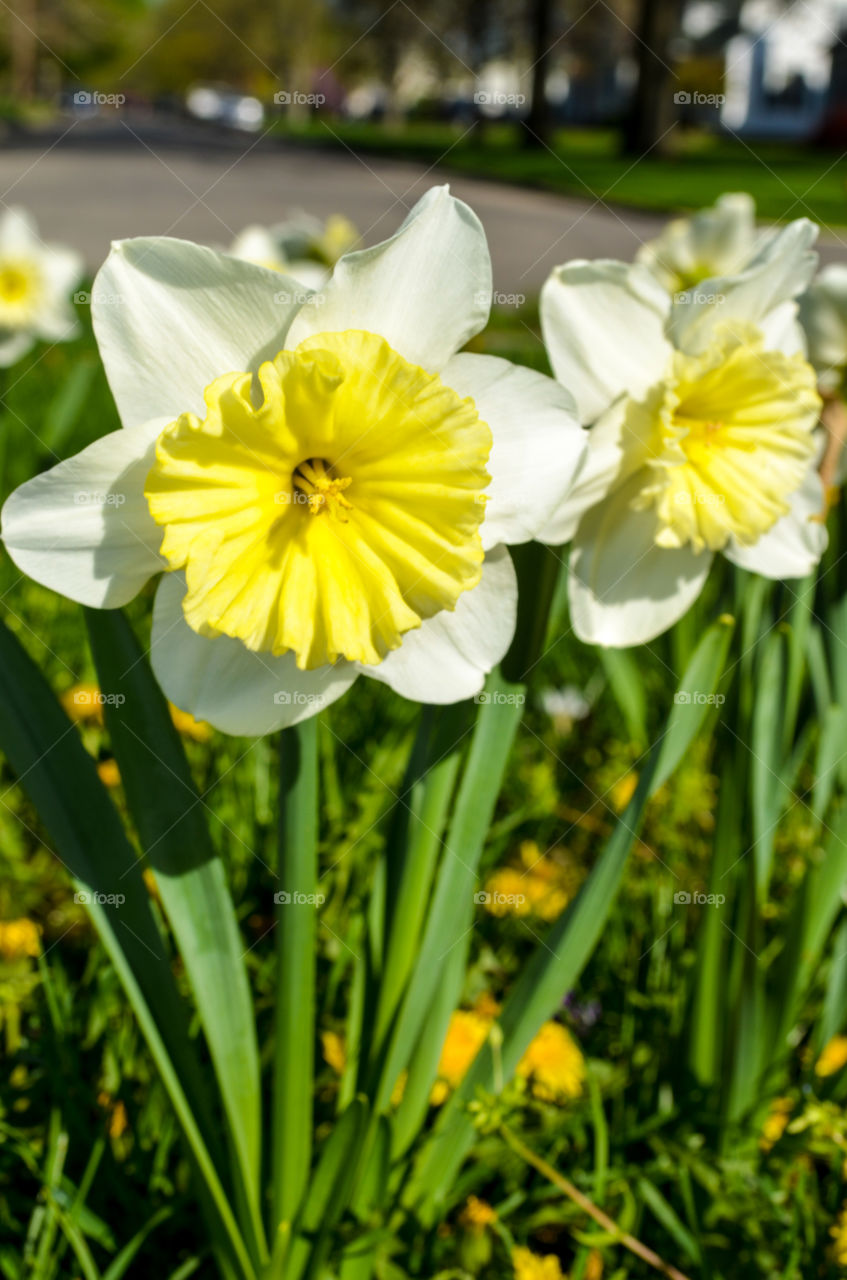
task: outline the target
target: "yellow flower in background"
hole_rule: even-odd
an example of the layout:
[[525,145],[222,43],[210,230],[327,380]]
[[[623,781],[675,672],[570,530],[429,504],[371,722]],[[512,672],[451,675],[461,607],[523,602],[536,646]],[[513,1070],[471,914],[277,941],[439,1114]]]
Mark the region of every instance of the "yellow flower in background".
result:
[[0,215],[0,367],[9,366],[22,357],[38,339],[54,343],[70,340],[78,334],[79,327],[71,301],[71,292],[82,277],[84,266],[82,259],[75,251],[44,243],[31,216],[21,208],[6,208]]
[[430,1098],[432,1105],[440,1105],[446,1098],[450,1090],[456,1088],[461,1082],[479,1050],[485,1042],[495,1018],[491,1015],[474,1010],[457,1010],[452,1014],[446,1038],[442,1050],[438,1068],[438,1079],[432,1089]]
[[492,1206],[474,1195],[470,1195],[459,1216],[459,1222],[465,1229],[476,1233],[480,1233],[497,1221],[497,1213]]
[[0,922],[0,954],[6,961],[12,961],[27,957],[34,958],[40,954],[40,928],[36,923],[26,918],[20,918],[13,920]]
[[782,1136],[789,1122],[794,1103],[791,1098],[784,1097],[775,1099],[763,1125],[762,1132],[759,1143],[761,1149],[765,1152],[769,1151]]
[[[583,1055],[568,1031],[558,1023],[550,1021],[544,1024],[527,1049],[517,1068],[517,1075],[529,1080],[533,1095],[541,1101],[560,1102],[581,1095],[585,1077],[585,1064]],[[431,1105],[442,1105],[451,1090],[458,1087],[487,1038],[499,1012],[499,1007],[486,992],[472,1010],[457,1010],[452,1015],[439,1062],[438,1077],[430,1096]]]
[[841,1035],[833,1036],[823,1049],[815,1065],[815,1072],[819,1077],[826,1078],[841,1070],[847,1063],[847,1036]]
[[107,757],[97,762],[97,773],[103,785],[109,788],[115,788],[121,785],[121,778],[119,768],[115,759],[111,757]]
[[168,704],[173,723],[179,733],[183,736],[201,743],[209,741],[212,732],[211,728],[207,723],[197,720],[189,713],[181,710],[173,704]]
[[511,1259],[514,1270],[515,1280],[566,1280],[558,1258],[554,1255],[537,1255],[527,1248],[523,1247],[517,1247],[512,1251]]
[[335,1031],[327,1030],[320,1033],[323,1056],[327,1063],[339,1076],[343,1074],[346,1064],[346,1045],[343,1037]]
[[526,1051],[517,1068],[517,1074],[530,1080],[533,1094],[540,1100],[550,1102],[559,1102],[578,1097],[582,1092],[585,1079],[585,1060],[579,1048],[567,1030],[559,1023],[550,1021],[545,1023]]
[[832,1251],[837,1264],[842,1267],[847,1268],[847,1205],[844,1205],[840,1211],[834,1225],[830,1228],[829,1233],[834,1241]]
[[542,852],[535,841],[524,841],[519,849],[520,865],[503,867],[494,871],[486,882],[483,904],[486,911],[497,917],[532,915],[542,920],[549,921],[558,918],[578,887],[580,878],[575,868],[561,864]]
[[611,788],[610,797],[613,807],[617,813],[622,813],[634,794],[638,780],[638,773],[631,770],[620,778]]
[[91,682],[81,682],[73,686],[61,695],[60,701],[66,713],[73,722],[84,723],[90,722],[102,725],[103,719],[102,710],[103,698],[98,685]]

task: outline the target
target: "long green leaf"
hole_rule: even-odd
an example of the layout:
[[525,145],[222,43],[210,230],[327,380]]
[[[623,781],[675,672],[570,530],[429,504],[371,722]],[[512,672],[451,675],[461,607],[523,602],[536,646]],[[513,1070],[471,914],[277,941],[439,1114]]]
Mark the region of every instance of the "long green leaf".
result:
[[126,838],[117,815],[78,736],[40,672],[4,624],[0,629],[0,747],[32,799],[60,857],[86,901],[89,913],[129,999],[185,1135],[200,1178],[201,1199],[207,1211],[212,1238],[223,1259],[231,1258],[230,1275],[249,1278],[254,1272],[216,1167],[214,1127],[195,1052],[187,1036],[186,1010],[177,993],[167,956],[152,913],[139,862]]
[[406,1067],[440,981],[446,955],[456,946],[466,946],[473,917],[473,895],[479,863],[514,735],[521,717],[524,696],[520,687],[508,685],[494,672],[487,683],[485,701],[481,704],[448,835],[417,960],[385,1055],[376,1092],[375,1111],[385,1111],[401,1071]]
[[147,861],[155,873],[158,891],[188,975],[213,1062],[236,1155],[257,1263],[265,1256],[260,1207],[260,1080],[256,1032],[241,940],[223,863],[212,845],[204,817],[204,807],[194,787],[186,757],[163,696],[128,620],[118,611],[85,610],[86,621],[105,706],[106,723],[128,801]]

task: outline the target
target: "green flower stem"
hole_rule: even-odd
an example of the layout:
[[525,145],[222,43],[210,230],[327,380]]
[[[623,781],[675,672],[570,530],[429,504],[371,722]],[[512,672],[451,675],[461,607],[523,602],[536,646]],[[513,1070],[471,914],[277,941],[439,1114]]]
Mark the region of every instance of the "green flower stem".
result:
[[532,542],[510,548],[518,579],[518,604],[516,629],[512,644],[502,664],[503,676],[509,681],[517,684],[527,680],[533,668],[543,655],[553,600],[560,572],[565,562],[562,549]]
[[690,1280],[687,1276],[672,1265],[663,1261],[654,1251],[623,1230],[568,1179],[537,1154],[505,1125],[501,1124],[498,1131],[510,1147],[527,1163],[572,1201],[620,1244],[670,1280]]
[[318,754],[318,725],[315,716],[282,733],[280,744],[280,797],[277,896],[277,978],[273,1080],[271,1224],[270,1239],[279,1240],[280,1230],[293,1222],[301,1206],[309,1178],[311,1160],[315,1017],[315,977],[317,916]]

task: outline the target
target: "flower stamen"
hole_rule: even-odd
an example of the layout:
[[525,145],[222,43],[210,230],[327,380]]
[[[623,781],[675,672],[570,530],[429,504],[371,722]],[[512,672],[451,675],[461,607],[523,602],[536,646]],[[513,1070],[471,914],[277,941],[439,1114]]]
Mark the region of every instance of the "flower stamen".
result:
[[311,515],[318,516],[324,509],[343,523],[349,522],[349,517],[345,512],[353,509],[353,505],[342,493],[352,484],[352,477],[335,477],[330,474],[331,469],[321,457],[305,460],[293,472],[293,484],[295,489],[306,497]]

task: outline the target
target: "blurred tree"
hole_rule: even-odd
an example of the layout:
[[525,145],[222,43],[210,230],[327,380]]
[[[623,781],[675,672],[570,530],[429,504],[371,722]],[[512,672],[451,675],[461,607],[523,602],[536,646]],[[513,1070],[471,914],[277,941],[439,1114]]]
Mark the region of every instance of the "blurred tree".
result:
[[673,127],[675,108],[673,97],[672,43],[680,28],[685,0],[640,0],[635,32],[635,53],[637,76],[632,103],[624,125],[623,138],[625,153],[635,156],[662,149],[662,145]]

